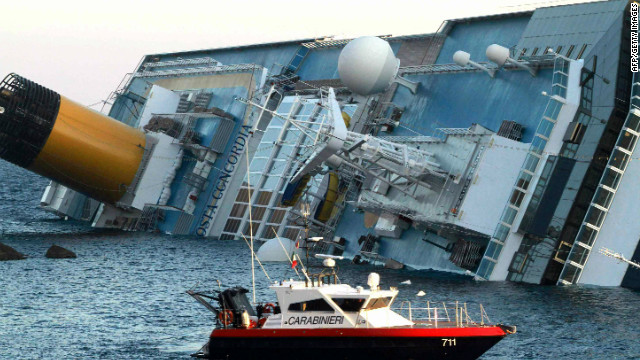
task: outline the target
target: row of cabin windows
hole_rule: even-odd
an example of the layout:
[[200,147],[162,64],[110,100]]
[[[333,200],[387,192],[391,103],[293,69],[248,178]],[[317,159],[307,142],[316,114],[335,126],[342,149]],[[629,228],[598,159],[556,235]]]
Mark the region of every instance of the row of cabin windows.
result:
[[[549,54],[553,47],[547,46],[542,52],[541,54],[538,54],[539,50],[541,50],[537,47],[534,48],[528,56],[544,55]],[[576,56],[575,59],[579,59],[583,56],[588,44],[583,44]],[[575,49],[575,45],[570,45],[564,55],[565,56],[570,59]],[[553,51],[557,54],[562,55],[563,46],[559,46]],[[528,50],[527,48],[523,48],[520,53],[520,56],[526,56]]]
[[[314,311],[315,312],[334,312],[334,309],[323,299],[316,299],[290,304],[288,309],[289,311],[308,312]],[[361,310],[366,299],[362,298],[333,298],[332,300],[345,312],[357,312]],[[384,297],[380,298],[371,299],[364,310],[372,310],[389,306],[392,299],[391,297]]]

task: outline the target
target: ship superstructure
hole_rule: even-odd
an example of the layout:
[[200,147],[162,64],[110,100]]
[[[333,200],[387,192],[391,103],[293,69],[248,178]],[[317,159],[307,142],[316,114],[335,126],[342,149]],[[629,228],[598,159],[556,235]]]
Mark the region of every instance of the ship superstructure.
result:
[[62,216],[90,221],[94,226],[188,234],[227,240],[251,236],[264,241],[277,236],[297,240],[309,226],[313,235],[325,237],[318,250],[373,261],[471,274],[478,278],[545,284],[640,285],[640,273],[626,263],[612,263],[592,249],[613,248],[636,262],[640,259],[640,226],[634,222],[640,193],[635,185],[636,162],[635,145],[640,130],[637,80],[631,71],[631,5],[625,1],[606,1],[544,8],[531,11],[445,21],[436,33],[410,36],[381,36],[393,52],[383,65],[392,68],[398,58],[397,76],[377,93],[361,94],[381,84],[373,82],[355,90],[352,79],[339,72],[339,57],[350,39],[319,38],[230,48],[147,55],[109,98],[108,115],[136,130],[146,142],[140,144],[136,171],[116,201],[58,178],[46,188],[41,206]]

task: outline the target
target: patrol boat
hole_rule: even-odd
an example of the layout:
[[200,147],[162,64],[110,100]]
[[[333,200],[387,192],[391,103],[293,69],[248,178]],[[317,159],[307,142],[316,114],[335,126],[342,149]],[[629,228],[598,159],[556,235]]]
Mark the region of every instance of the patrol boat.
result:
[[283,359],[297,355],[308,360],[332,358],[342,359],[476,359],[509,334],[515,333],[515,326],[487,324],[484,309],[480,305],[480,322],[473,321],[469,315],[466,304],[445,305],[435,307],[427,303],[426,307],[412,307],[410,303],[404,301],[399,309],[390,308],[398,294],[397,288],[380,289],[380,276],[376,273],[370,273],[367,281],[368,289],[340,283],[334,268],[336,256],[316,254],[317,258],[323,259],[324,268],[316,274],[308,273],[303,269],[304,281],[291,280],[272,283],[270,287],[276,294],[277,302],[252,306],[246,296],[247,290],[238,286],[223,291],[205,292],[188,291],[186,292],[216,314],[217,324],[210,336],[210,340],[193,357],[209,359]]

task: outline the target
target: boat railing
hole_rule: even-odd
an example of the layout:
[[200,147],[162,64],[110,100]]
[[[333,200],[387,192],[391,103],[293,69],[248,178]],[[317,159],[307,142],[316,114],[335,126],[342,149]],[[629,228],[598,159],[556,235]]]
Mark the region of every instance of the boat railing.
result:
[[426,301],[425,306],[420,306],[423,304],[414,304],[409,301],[402,301],[399,306],[391,309],[411,321],[424,325],[438,327],[439,323],[446,322],[448,327],[454,322],[456,327],[482,326],[491,322],[482,304],[478,304],[478,311],[469,311],[469,307],[467,303],[453,302],[434,302]]

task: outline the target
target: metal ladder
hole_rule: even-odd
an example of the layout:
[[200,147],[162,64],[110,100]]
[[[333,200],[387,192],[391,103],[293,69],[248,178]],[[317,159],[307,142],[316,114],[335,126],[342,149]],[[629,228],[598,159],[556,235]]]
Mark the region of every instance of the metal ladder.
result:
[[306,57],[310,51],[308,47],[300,46],[297,51],[295,55],[292,58],[289,63],[283,70],[285,71],[289,71],[293,73],[297,72],[300,66],[306,58]]

